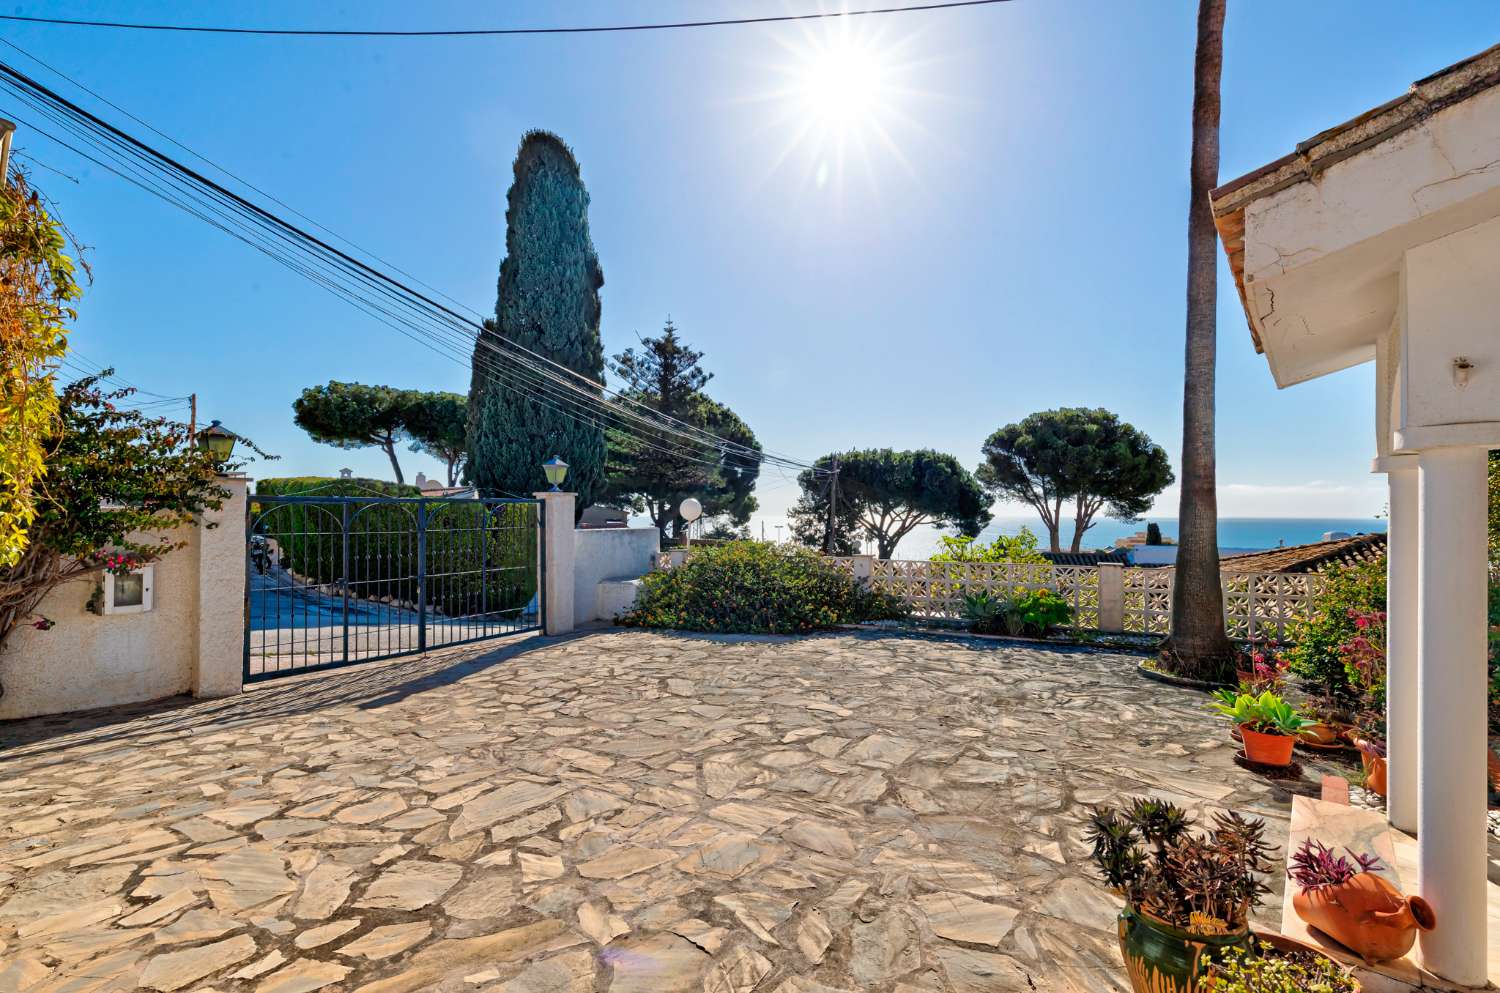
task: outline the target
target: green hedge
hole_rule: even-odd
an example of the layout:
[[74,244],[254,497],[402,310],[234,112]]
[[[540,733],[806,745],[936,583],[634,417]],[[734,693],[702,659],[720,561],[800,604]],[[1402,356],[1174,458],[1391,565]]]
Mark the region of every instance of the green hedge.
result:
[[634,608],[619,621],[630,626],[730,633],[801,633],[848,623],[905,616],[905,606],[887,595],[863,589],[853,579],[814,552],[800,547],[745,541],[736,541],[708,547],[695,547],[685,563],[670,570],[646,574]]
[[[537,589],[536,565],[538,552],[537,509],[530,504],[505,504],[491,508],[478,501],[428,501],[426,543],[427,602],[435,615],[453,617],[516,611],[530,602]],[[351,593],[363,599],[391,599],[413,607],[417,600],[417,504],[386,504],[373,501],[350,504],[349,580]],[[310,583],[335,585],[343,578],[342,503],[258,504],[252,496],[253,530],[277,542],[282,566]],[[294,477],[258,481],[256,496],[304,495],[366,497],[374,495],[407,497],[419,495],[415,487],[374,480]]]

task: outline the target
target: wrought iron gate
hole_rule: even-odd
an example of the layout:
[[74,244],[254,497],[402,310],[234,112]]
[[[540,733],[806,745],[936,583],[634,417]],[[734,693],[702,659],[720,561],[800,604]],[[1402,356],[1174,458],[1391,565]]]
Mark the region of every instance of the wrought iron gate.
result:
[[244,677],[247,682],[386,658],[487,639],[541,627],[544,613],[542,507],[532,499],[442,499],[302,494],[291,496],[252,496],[247,525],[247,576]]

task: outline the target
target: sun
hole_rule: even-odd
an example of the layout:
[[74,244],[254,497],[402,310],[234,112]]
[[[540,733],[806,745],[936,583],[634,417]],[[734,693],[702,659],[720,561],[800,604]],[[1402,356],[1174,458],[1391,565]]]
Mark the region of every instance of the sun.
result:
[[772,112],[760,137],[769,138],[775,151],[772,173],[787,167],[803,170],[807,182],[817,189],[845,187],[858,174],[873,189],[885,164],[892,161],[909,172],[911,168],[901,149],[902,141],[921,131],[912,114],[914,66],[909,37],[895,38],[855,27],[848,20],[779,40],[782,51],[777,63],[761,67],[773,87],[751,99],[769,104]]
[[887,60],[870,42],[848,37],[841,37],[804,53],[795,71],[794,88],[807,113],[824,126],[842,129],[868,126],[878,118],[886,102],[892,98]]

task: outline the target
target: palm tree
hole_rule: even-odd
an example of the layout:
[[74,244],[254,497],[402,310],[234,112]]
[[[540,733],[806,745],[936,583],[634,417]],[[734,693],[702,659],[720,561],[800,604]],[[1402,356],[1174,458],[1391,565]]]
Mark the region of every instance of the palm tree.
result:
[[1200,0],[1195,61],[1188,238],[1187,303],[1179,537],[1173,595],[1171,633],[1163,645],[1162,662],[1175,674],[1218,681],[1232,675],[1235,650],[1225,630],[1217,537],[1215,442],[1215,402],[1217,243],[1208,193],[1216,186],[1219,163],[1220,84],[1226,0]]

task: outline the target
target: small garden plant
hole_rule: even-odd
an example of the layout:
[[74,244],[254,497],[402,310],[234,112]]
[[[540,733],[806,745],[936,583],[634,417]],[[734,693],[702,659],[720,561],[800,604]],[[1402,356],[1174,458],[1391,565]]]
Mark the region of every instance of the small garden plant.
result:
[[1221,689],[1215,693],[1212,708],[1238,726],[1249,726],[1251,730],[1266,734],[1294,736],[1316,722],[1301,715],[1300,711],[1273,691],[1265,690],[1259,693]]
[[1309,838],[1304,840],[1292,857],[1289,875],[1305,891],[1339,885],[1348,881],[1360,872],[1377,872],[1385,869],[1378,856],[1359,853],[1347,848],[1344,855],[1340,855],[1328,846],[1314,839]]
[[863,621],[905,617],[906,607],[888,595],[861,587],[848,575],[816,553],[800,547],[737,540],[718,546],[696,547],[683,565],[645,575],[634,608],[618,620],[628,626],[730,633],[800,633]]
[[1265,822],[1232,812],[1214,815],[1212,829],[1199,833],[1191,831],[1192,819],[1177,805],[1150,798],[1136,798],[1127,808],[1095,807],[1086,839],[1093,845],[1092,857],[1105,881],[1124,894],[1134,907],[1169,925],[1199,935],[1232,934],[1247,927],[1249,913],[1269,891],[1261,878],[1271,870],[1271,850],[1264,841]]
[[1211,984],[1205,988],[1217,993],[1358,993],[1360,986],[1350,974],[1330,958],[1310,952],[1284,952],[1265,942],[1258,942],[1250,949],[1231,949],[1214,965]]
[[1045,637],[1052,629],[1068,624],[1072,618],[1072,607],[1065,599],[1046,588],[1017,588],[1013,596],[1008,598],[983,590],[963,595],[964,616],[972,632],[986,634],[1004,634],[1015,636]]
[[[1386,608],[1386,563],[1383,557],[1375,561],[1330,569],[1324,573],[1325,586],[1315,599],[1307,616],[1294,621],[1289,630],[1290,647],[1286,654],[1292,672],[1319,685],[1326,695],[1351,701],[1359,696],[1360,688],[1351,678],[1351,668],[1343,648],[1361,634],[1358,618],[1384,612]],[[1383,635],[1379,643],[1383,652]]]

